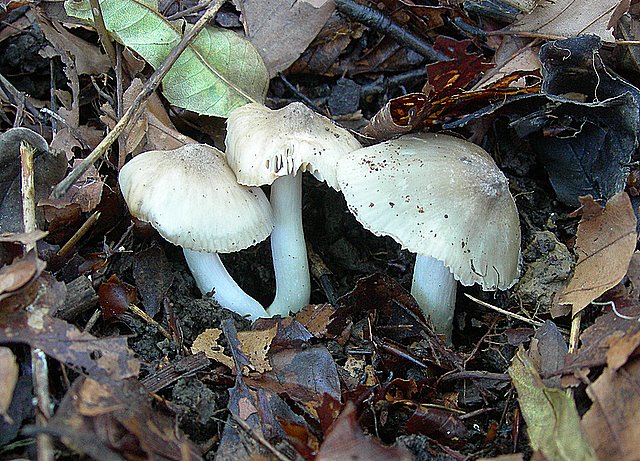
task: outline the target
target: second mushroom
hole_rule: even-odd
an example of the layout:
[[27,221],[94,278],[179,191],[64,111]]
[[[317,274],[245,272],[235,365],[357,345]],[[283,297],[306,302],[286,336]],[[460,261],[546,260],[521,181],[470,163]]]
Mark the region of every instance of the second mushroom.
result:
[[436,330],[450,341],[456,295],[456,280],[467,286],[479,283],[484,290],[508,289],[517,279],[520,250],[520,230],[518,214],[505,177],[488,153],[472,143],[450,136],[438,134],[409,135],[358,150],[343,158],[338,163],[337,178],[350,210],[364,227],[376,234],[389,236],[417,255],[411,291],[423,311],[431,320]]
[[272,110],[260,104],[248,104],[233,111],[227,120],[226,154],[228,163],[234,171],[239,183],[248,186],[271,185],[270,201],[273,210],[275,226],[271,236],[271,243],[276,282],[276,296],[268,311],[270,315],[284,315],[298,311],[310,301],[310,280],[306,247],[302,225],[302,173],[308,171],[318,179],[339,190],[336,178],[337,159],[362,146],[347,130],[336,125],[330,120],[314,112],[301,103],[293,103],[279,110]]

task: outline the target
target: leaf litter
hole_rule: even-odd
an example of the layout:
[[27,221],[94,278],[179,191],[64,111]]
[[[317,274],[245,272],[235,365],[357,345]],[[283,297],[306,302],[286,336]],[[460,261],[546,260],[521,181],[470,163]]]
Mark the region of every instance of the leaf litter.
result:
[[[143,110],[101,161],[91,167],[62,200],[47,197],[69,163],[73,166],[111,130],[140,93],[152,67],[157,68],[203,8],[196,2],[100,2],[107,32],[120,57],[116,70],[101,49],[87,2],[65,2],[69,17],[58,4],[7,6],[7,18],[17,29],[0,36],[2,65],[21,47],[34,47],[50,69],[0,74],[2,144],[2,220],[0,284],[0,452],[14,458],[36,455],[28,442],[47,433],[58,444],[38,451],[67,459],[346,459],[634,459],[637,455],[639,317],[637,237],[638,191],[635,185],[638,112],[637,70],[615,61],[600,41],[612,41],[616,22],[637,21],[637,10],[619,1],[592,7],[574,1],[558,16],[544,2],[528,2],[515,14],[500,14],[471,3],[427,5],[391,0],[334,10],[331,2],[305,1],[286,8],[277,2],[223,2],[215,21],[223,28],[207,29],[200,38],[226,37],[230,43],[207,54],[199,41],[185,53],[204,52],[193,78],[175,81],[190,65],[180,60],[159,91],[143,100]],[[238,101],[230,96],[238,86],[262,102],[271,77],[266,103],[275,108],[299,99],[357,131],[365,144],[410,132],[449,130],[486,147],[508,178],[520,211],[525,245],[521,282],[508,292],[492,294],[464,287],[481,306],[461,296],[458,300],[453,347],[443,342],[409,294],[413,257],[389,239],[369,236],[349,214],[339,194],[305,177],[305,232],[324,268],[317,273],[312,303],[292,318],[261,319],[253,324],[199,296],[179,250],[163,242],[152,229],[130,219],[117,188],[117,171],[130,157],[148,150],[169,150],[193,141],[222,145],[224,117]],[[275,290],[267,242],[238,254],[222,255],[234,277],[264,305]],[[19,141],[25,137],[38,148],[36,176],[43,178],[37,204],[40,231],[23,233]],[[43,389],[32,383],[29,358],[31,347],[47,354],[54,414],[46,425],[36,422],[31,398]],[[574,326],[566,306],[581,314],[582,328],[571,333],[579,340],[570,353],[563,333]],[[566,19],[578,17],[570,26],[587,24],[601,37],[574,37]],[[431,47],[450,59],[435,62],[415,50]],[[191,85],[201,79],[215,92],[206,97]],[[130,22],[140,11],[154,30]],[[162,30],[169,34],[165,44],[153,40]],[[634,40],[634,28],[626,28],[625,39]],[[34,91],[38,71],[43,91]],[[580,203],[582,218],[570,212]],[[37,111],[45,105],[56,117]],[[27,35],[41,41],[25,45]]]

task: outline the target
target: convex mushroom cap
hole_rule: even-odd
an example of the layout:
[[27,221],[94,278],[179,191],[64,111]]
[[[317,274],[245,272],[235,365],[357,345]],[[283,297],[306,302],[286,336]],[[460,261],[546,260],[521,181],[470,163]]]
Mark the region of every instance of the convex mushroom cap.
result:
[[269,202],[260,189],[244,187],[238,184],[233,172],[226,163],[223,153],[214,147],[202,144],[188,144],[177,149],[169,151],[150,151],[137,155],[121,169],[119,176],[120,187],[132,215],[144,221],[150,222],[166,240],[190,250],[222,253],[238,251],[260,242],[268,237],[273,227],[273,219]]
[[428,255],[443,262],[463,285],[480,284],[484,290],[507,289],[517,280],[520,249],[520,227],[515,202],[509,191],[508,181],[487,152],[472,143],[450,136],[438,134],[405,135],[405,136],[355,151],[338,162],[337,178],[350,210],[362,225],[375,234],[391,236],[404,247],[420,255]]
[[226,140],[227,152],[227,161],[236,174],[238,181],[242,184],[254,186],[272,184],[277,177],[308,171],[321,181],[326,181],[329,186],[338,189],[335,170],[338,159],[350,152],[361,147],[358,141],[346,130],[325,117],[316,113],[301,103],[295,102],[279,110],[273,110],[255,103],[245,105],[233,111],[227,121],[228,132]]

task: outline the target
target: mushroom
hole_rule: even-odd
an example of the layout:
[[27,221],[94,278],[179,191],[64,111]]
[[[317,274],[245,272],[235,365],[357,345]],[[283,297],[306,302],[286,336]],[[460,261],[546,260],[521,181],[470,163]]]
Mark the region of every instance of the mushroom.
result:
[[335,171],[338,158],[361,147],[357,140],[346,130],[336,125],[328,119],[314,112],[301,103],[295,102],[279,110],[272,110],[259,104],[247,104],[233,111],[227,121],[226,154],[228,163],[235,173],[239,183],[249,186],[271,185],[270,199],[276,225],[271,235],[272,254],[276,281],[276,296],[268,310],[271,315],[286,315],[290,312],[297,312],[310,301],[310,281],[307,254],[302,225],[301,204],[302,189],[301,184],[302,172],[307,171],[334,189],[338,189]]
[[389,236],[417,255],[411,291],[424,313],[430,317],[435,329],[450,341],[456,294],[456,280],[467,286],[479,283],[484,290],[508,289],[517,280],[520,249],[520,233],[519,220],[514,200],[509,191],[507,179],[487,152],[472,143],[450,136],[439,134],[404,135],[405,136],[355,151],[338,161],[337,178],[350,210],[362,225],[375,234]]
[[185,258],[199,288],[204,295],[213,291],[213,297],[220,305],[252,319],[268,316],[264,307],[243,291],[231,277],[220,260],[218,253],[234,252],[251,246],[267,238],[273,227],[273,218],[267,198],[260,189],[241,186],[226,163],[222,152],[215,148],[204,144],[188,144],[172,151],[150,151],[137,155],[123,167],[119,174],[119,184],[126,202],[132,215],[151,224],[166,240],[183,248]]

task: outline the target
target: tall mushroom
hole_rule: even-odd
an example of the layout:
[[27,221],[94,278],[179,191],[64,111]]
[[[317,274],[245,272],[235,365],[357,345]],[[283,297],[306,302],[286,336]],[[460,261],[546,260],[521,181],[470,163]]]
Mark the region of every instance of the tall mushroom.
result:
[[450,341],[456,294],[456,280],[467,286],[479,283],[484,290],[507,289],[513,285],[518,275],[520,247],[520,228],[515,202],[509,191],[507,179],[486,151],[471,143],[451,136],[437,134],[404,135],[406,136],[355,151],[338,162],[337,178],[350,210],[364,227],[376,234],[390,236],[417,255],[412,284],[412,293],[439,333],[444,334]]
[[233,111],[227,121],[226,154],[229,164],[236,174],[239,183],[250,186],[271,185],[271,205],[273,209],[275,225],[271,238],[272,253],[276,282],[276,297],[268,309],[271,315],[285,315],[299,310],[309,302],[310,282],[306,248],[302,226],[301,205],[302,190],[301,185],[302,172],[307,171],[333,188],[338,189],[335,171],[338,158],[361,147],[357,140],[346,130],[336,125],[328,119],[314,112],[301,103],[293,103],[279,110],[272,110],[259,104],[248,104]]
[[213,297],[220,305],[252,319],[269,316],[262,305],[243,291],[231,277],[217,254],[238,251],[264,240],[269,235],[273,227],[273,219],[270,206],[266,197],[260,189],[242,186],[237,183],[235,176],[226,163],[222,152],[213,147],[202,144],[188,144],[171,151],[149,151],[136,156],[123,167],[119,174],[119,185],[132,215],[151,224],[169,242],[183,247],[185,258],[200,290],[204,295],[213,291]]

